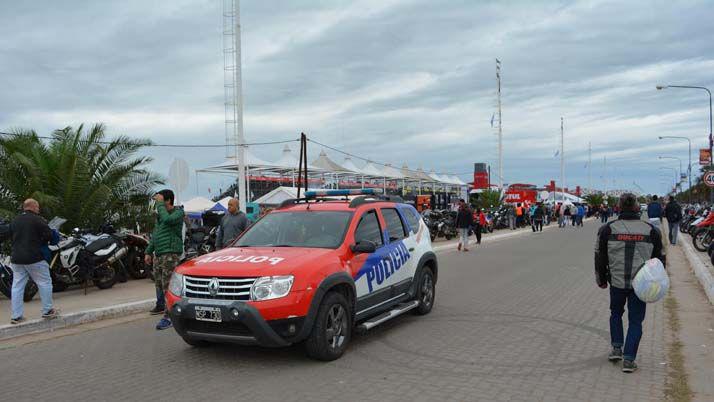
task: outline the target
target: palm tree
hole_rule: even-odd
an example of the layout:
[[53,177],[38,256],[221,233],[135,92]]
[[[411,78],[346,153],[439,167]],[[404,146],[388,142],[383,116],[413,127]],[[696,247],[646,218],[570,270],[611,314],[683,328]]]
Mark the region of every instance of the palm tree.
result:
[[112,139],[106,139],[104,124],[96,124],[88,131],[84,131],[84,124],[75,129],[68,127],[53,132],[50,140],[44,141],[33,130],[15,130],[9,138],[0,138],[0,215],[13,216],[24,199],[32,197],[40,202],[42,213],[45,217],[60,216],[68,220],[66,227],[96,228],[104,222],[130,224],[132,215],[145,209],[153,188],[162,183],[161,177],[146,169],[146,165],[153,160],[149,157],[135,155],[141,148],[152,144],[149,140],[119,136]]

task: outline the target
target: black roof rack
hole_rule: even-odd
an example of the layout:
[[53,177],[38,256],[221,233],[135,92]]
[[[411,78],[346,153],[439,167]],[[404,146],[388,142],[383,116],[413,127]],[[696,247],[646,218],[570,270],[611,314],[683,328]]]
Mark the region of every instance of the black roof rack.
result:
[[361,196],[355,198],[350,202],[349,207],[351,208],[355,208],[361,205],[368,203],[379,202],[383,202],[387,201],[388,202],[402,203],[405,201],[399,196],[393,196],[371,195]]

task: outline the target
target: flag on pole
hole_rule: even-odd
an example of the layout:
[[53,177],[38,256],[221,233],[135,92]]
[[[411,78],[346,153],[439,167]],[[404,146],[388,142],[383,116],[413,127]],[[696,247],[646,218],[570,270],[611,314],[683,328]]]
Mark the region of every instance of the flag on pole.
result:
[[560,151],[561,150],[557,150],[554,155],[554,157],[557,157],[559,155]]
[[492,117],[490,121],[491,126],[492,128],[494,127],[495,111],[492,115]]

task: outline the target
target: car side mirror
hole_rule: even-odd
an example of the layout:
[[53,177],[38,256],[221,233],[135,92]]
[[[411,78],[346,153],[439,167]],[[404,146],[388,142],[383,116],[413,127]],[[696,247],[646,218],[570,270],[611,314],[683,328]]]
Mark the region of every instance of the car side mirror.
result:
[[351,250],[355,253],[374,253],[376,250],[376,245],[374,242],[367,240],[363,240],[351,246]]

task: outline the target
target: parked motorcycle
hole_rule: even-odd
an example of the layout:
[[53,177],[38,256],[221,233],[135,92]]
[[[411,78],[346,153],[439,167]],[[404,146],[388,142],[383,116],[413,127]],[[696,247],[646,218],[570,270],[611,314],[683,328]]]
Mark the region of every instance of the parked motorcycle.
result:
[[[13,278],[13,272],[10,266],[10,256],[2,256],[0,259],[0,292],[9,299],[11,298],[11,294]],[[30,301],[38,291],[37,285],[30,278],[25,288],[23,297],[24,301]]]
[[714,238],[714,212],[711,212],[707,217],[696,224],[692,237],[693,244],[695,248],[699,251],[704,252],[708,250],[709,246]]

